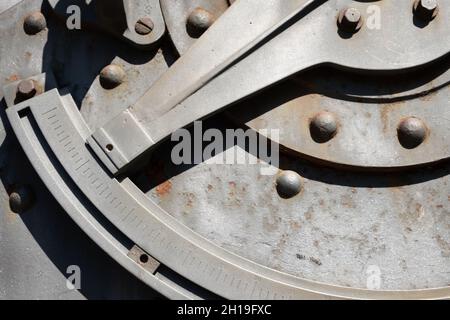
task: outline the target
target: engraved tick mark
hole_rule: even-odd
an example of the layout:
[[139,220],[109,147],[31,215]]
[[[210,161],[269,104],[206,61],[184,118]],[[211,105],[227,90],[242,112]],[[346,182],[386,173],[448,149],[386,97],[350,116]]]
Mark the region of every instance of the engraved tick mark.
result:
[[85,162],[80,165],[80,166],[76,168],[76,172],[77,171],[90,162],[88,161],[90,160],[86,160]]
[[60,143],[61,143],[68,139],[69,138],[71,137],[69,136],[67,136],[63,138],[58,141]]
[[44,116],[52,112],[53,111],[54,111],[58,108],[56,107],[55,107],[41,114]]

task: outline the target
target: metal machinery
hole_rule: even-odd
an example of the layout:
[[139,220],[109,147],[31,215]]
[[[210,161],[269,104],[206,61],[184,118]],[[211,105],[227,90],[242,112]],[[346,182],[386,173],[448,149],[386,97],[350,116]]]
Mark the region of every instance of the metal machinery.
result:
[[[450,297],[450,111],[449,34],[450,4],[443,0],[181,0],[25,0],[0,3],[0,74],[3,128],[1,139],[2,192],[0,234],[0,298],[79,298],[83,297],[134,298],[156,296],[148,287],[172,299],[441,299]],[[211,163],[210,159],[178,166],[170,159],[175,143],[169,137],[181,127],[198,134],[193,122],[200,120],[203,128],[223,133],[232,128],[267,136],[273,151],[279,150],[279,163],[266,163],[244,140],[227,146],[226,150],[255,161],[248,165]],[[66,267],[79,264],[83,278],[80,291],[65,289]],[[263,166],[277,170],[275,175],[260,174]],[[269,136],[271,129],[280,131],[277,141]]]

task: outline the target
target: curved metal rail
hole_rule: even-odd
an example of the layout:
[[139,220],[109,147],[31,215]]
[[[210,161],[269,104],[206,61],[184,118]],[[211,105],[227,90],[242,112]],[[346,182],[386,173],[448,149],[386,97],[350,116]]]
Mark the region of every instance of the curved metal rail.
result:
[[[87,218],[80,216],[79,206],[93,205],[113,224],[133,241],[160,262],[197,284],[225,298],[244,299],[281,299],[336,298],[370,299],[381,298],[393,299],[446,298],[450,297],[450,288],[409,291],[377,291],[354,289],[328,285],[314,282],[284,274],[249,261],[218,247],[195,233],[175,220],[150,200],[128,179],[120,181],[108,174],[92,153],[85,141],[89,138],[89,132],[71,99],[61,97],[55,89],[33,99],[8,108],[7,113],[15,132],[33,164],[40,174],[44,174],[44,181],[54,193],[59,202],[64,205],[81,227],[97,239],[106,238],[101,229],[95,232],[93,226],[83,222]],[[74,182],[82,193],[67,196],[68,189],[60,180],[64,173]],[[132,268],[116,250],[111,251],[111,247],[103,246],[107,251],[127,268]],[[146,278],[170,294],[175,294],[176,290],[152,278]],[[44,145],[37,146],[37,138],[41,134],[48,146],[47,151]],[[50,162],[56,171],[51,170]],[[36,125],[30,125],[35,121]]]

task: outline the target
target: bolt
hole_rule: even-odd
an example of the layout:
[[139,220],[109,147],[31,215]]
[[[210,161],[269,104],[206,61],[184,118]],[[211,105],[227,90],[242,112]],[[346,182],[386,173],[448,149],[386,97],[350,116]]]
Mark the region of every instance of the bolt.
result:
[[192,11],[188,17],[187,22],[187,30],[190,35],[195,38],[199,37],[214,23],[215,19],[214,15],[208,11],[202,8],[198,7]]
[[154,24],[150,17],[146,17],[137,21],[137,22],[135,25],[135,31],[140,35],[146,35],[150,34],[153,30],[154,28]]
[[324,111],[319,113],[311,120],[310,125],[310,130],[311,136],[315,142],[320,143],[324,143],[330,140],[337,134],[338,126],[336,118],[332,113]]
[[122,84],[126,76],[125,72],[121,67],[117,65],[112,64],[107,66],[100,72],[100,82],[103,88],[107,89],[111,89],[115,88],[121,84]]
[[362,26],[363,22],[363,20],[361,14],[359,10],[355,8],[348,8],[343,10],[342,10],[340,14],[339,13],[338,24],[339,28],[343,31],[354,33],[360,30]]
[[16,97],[19,101],[24,101],[33,97],[36,95],[37,91],[35,83],[33,80],[22,80],[19,84],[17,88],[17,92]]
[[397,129],[399,141],[404,148],[409,149],[413,149],[417,147],[424,142],[427,136],[428,131],[426,125],[422,120],[415,117],[410,117],[401,121]]
[[414,11],[414,14],[420,19],[424,21],[428,22],[432,20],[437,16],[439,9],[438,3],[437,0],[416,0],[413,7]]
[[47,24],[45,16],[40,12],[35,12],[30,14],[25,18],[24,23],[24,31],[29,35],[34,35],[40,32],[46,28]]
[[293,171],[287,171],[280,172],[276,180],[276,188],[278,193],[282,198],[286,199],[291,198],[299,194],[302,188],[301,178],[299,174]]
[[21,213],[25,211],[30,208],[33,202],[34,198],[33,194],[29,186],[21,186],[12,191],[9,197],[9,204],[12,211],[16,213]]

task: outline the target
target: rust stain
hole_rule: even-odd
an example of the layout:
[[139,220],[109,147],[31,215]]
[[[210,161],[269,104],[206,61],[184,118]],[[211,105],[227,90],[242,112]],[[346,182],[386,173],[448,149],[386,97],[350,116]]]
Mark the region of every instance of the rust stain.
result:
[[263,220],[263,226],[264,230],[270,233],[271,232],[278,230],[279,226],[280,221],[281,223],[281,218],[276,218],[270,217],[272,218],[266,217],[264,217]]
[[193,208],[194,204],[194,201],[196,197],[195,196],[193,193],[183,193],[183,195],[186,199],[186,208]]
[[230,186],[229,197],[232,198],[236,195],[236,183],[233,181],[229,182],[228,181],[229,188]]
[[163,197],[169,194],[172,188],[172,184],[170,180],[169,180],[159,185],[156,189],[156,191],[159,197]]
[[297,230],[301,229],[301,224],[299,222],[295,221],[290,221],[290,223],[289,223],[292,230]]
[[314,210],[311,206],[305,214],[305,218],[307,221],[311,221],[313,217]]
[[449,243],[443,239],[440,235],[437,235],[435,238],[438,244],[442,251],[442,255],[445,257],[450,257],[450,243]]
[[19,80],[21,78],[16,74],[11,75],[9,78],[5,79],[10,82],[14,82]]
[[381,112],[381,119],[383,126],[383,132],[386,133],[387,133],[389,127],[389,123],[390,115],[394,109],[397,109],[403,106],[404,104],[404,102],[402,101],[400,102],[393,103],[382,105]]
[[355,208],[356,206],[352,197],[348,195],[343,195],[341,198],[341,202],[343,206],[350,208]]

